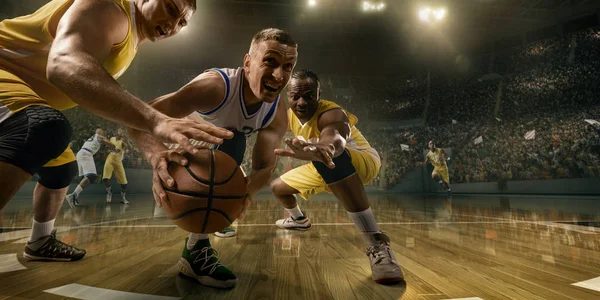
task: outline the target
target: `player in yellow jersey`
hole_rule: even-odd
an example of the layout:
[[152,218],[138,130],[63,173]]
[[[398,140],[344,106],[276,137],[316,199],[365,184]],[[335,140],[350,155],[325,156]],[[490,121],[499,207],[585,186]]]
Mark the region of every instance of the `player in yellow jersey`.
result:
[[25,248],[24,258],[30,259],[70,261],[80,259],[85,255],[84,251],[58,241],[55,236],[54,221],[66,194],[69,183],[77,172],[76,157],[68,146],[72,132],[70,124],[60,111],[78,105],[102,117],[152,134],[162,141],[179,143],[188,151],[196,151],[189,138],[221,143],[221,138],[231,138],[231,133],[194,122],[167,117],[125,91],[115,80],[127,69],[141,44],[149,40],[156,41],[173,35],[186,25],[195,9],[195,0],[52,0],[32,14],[0,21],[0,210],[33,174],[38,174],[40,179],[34,191],[34,217],[31,237]]
[[280,156],[286,156],[311,162],[286,173],[271,183],[271,190],[290,216],[277,221],[276,225],[283,229],[307,230],[311,228],[310,220],[299,208],[295,194],[307,199],[312,195],[325,191],[330,191],[341,201],[350,218],[362,235],[367,245],[366,253],[370,261],[373,279],[379,283],[391,283],[403,281],[402,271],[391,250],[389,237],[379,229],[372,211],[363,185],[372,181],[378,175],[381,164],[378,153],[368,142],[355,126],[359,119],[333,102],[320,99],[320,83],[317,75],[310,70],[301,70],[294,73],[290,82],[287,95],[290,107],[288,111],[289,128],[296,138],[284,140],[289,149],[276,149],[275,153]]
[[435,147],[435,144],[433,140],[428,142],[428,147],[430,151],[428,153],[424,163],[426,165],[428,161],[435,167],[432,173],[432,179],[439,181],[441,187],[451,193],[451,191],[449,184],[449,174],[447,164],[447,156],[443,149]]
[[127,180],[125,170],[122,162],[127,145],[124,139],[124,134],[123,129],[119,128],[115,137],[110,137],[110,142],[115,146],[115,150],[110,152],[105,162],[103,172],[103,180],[107,191],[106,202],[110,203],[112,199],[112,189],[110,181],[112,177],[113,173],[121,187],[121,198],[120,202],[124,204],[129,204],[129,202],[126,198]]

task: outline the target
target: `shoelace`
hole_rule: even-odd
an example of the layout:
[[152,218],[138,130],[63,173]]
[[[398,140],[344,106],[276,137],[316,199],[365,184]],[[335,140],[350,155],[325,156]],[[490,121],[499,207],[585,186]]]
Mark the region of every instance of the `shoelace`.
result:
[[[198,263],[203,260],[204,260],[204,262],[200,268],[202,272],[206,269],[210,268],[209,273],[210,274],[211,274],[221,265],[218,259],[213,263],[212,264],[208,264],[211,258],[216,258],[216,255],[218,255],[217,251],[209,247],[205,247],[199,250],[195,250],[190,253],[192,256],[196,256],[194,259],[194,263]],[[210,255],[209,253],[210,250]]]
[[61,241],[57,240],[53,234],[50,238],[53,242],[45,244],[47,245],[46,250],[50,252],[52,254],[56,256],[57,254],[68,255],[73,255],[74,249],[75,248],[71,246],[66,244]]
[[373,265],[381,263],[384,259],[388,259],[391,260],[391,258],[386,250],[385,252],[383,248],[385,246],[381,245],[383,246],[372,246],[367,249],[367,254],[368,256],[372,256],[374,259]]

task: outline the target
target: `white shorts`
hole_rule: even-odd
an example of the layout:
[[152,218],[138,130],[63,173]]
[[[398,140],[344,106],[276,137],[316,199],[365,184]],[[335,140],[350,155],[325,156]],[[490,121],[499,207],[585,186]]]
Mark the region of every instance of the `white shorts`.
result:
[[96,168],[93,156],[93,154],[86,150],[82,149],[77,153],[76,157],[79,171],[79,176],[84,176],[92,174],[97,174]]

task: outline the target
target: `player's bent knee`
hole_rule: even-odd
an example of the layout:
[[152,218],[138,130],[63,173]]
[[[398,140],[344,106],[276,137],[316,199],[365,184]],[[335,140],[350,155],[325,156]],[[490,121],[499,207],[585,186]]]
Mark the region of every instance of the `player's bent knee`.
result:
[[312,162],[314,166],[323,179],[327,184],[332,184],[340,181],[347,178],[356,173],[356,169],[352,163],[351,155],[346,150],[342,154],[332,159],[335,165],[335,168],[331,169],[324,164],[320,162]]
[[49,189],[61,189],[69,186],[72,180],[77,174],[78,170],[77,163],[74,161],[63,165],[51,167],[44,167],[39,170],[38,174],[40,177],[39,183],[45,187]]
[[270,183],[270,189],[274,195],[281,195],[282,190],[282,186],[284,182],[279,178],[277,178]]
[[0,135],[4,141],[4,145],[0,145],[0,160],[16,166],[26,171],[31,174],[37,173],[47,162],[63,153],[71,140],[72,133],[72,129],[66,117],[59,111],[53,108],[45,106],[35,105],[21,110],[2,122],[0,126]]
[[97,174],[89,174],[84,177],[87,177],[90,183],[94,183],[97,180],[98,176]]

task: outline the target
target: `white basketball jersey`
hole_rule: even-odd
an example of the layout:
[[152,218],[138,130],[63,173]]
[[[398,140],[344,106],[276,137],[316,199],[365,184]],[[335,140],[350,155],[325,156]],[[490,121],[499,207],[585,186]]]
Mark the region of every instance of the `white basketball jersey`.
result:
[[95,134],[87,140],[83,145],[81,149],[85,149],[89,151],[93,154],[96,154],[100,148],[102,146],[101,145],[98,134]]
[[[206,121],[216,126],[245,133],[247,135],[266,127],[271,123],[275,116],[277,105],[279,101],[279,95],[273,103],[263,102],[259,110],[251,115],[247,113],[244,99],[243,90],[244,72],[243,68],[233,69],[223,68],[225,69],[211,69],[221,74],[226,86],[226,93],[224,98],[216,108],[206,112],[197,111],[198,114]],[[191,114],[190,119],[196,119],[197,114]]]

